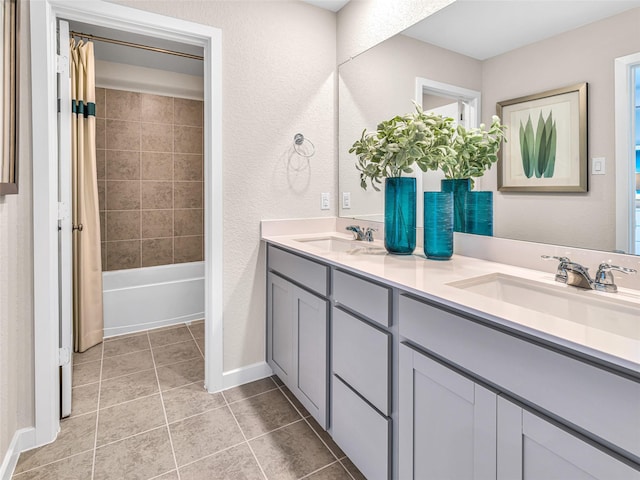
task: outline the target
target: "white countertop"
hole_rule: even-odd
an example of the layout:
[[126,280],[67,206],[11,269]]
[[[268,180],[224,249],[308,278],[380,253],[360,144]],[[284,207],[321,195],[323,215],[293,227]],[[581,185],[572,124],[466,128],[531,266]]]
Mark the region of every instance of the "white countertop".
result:
[[[262,240],[300,253],[331,265],[337,266],[389,284],[403,290],[474,315],[503,326],[587,355],[595,359],[640,374],[640,291],[621,288],[617,294],[590,291],[576,291],[578,295],[612,296],[638,308],[638,325],[630,337],[538,312],[448,285],[452,282],[490,274],[498,273],[548,284],[558,288],[576,289],[554,281],[554,273],[538,271],[474,258],[455,255],[448,261],[429,261],[417,249],[414,255],[405,256],[391,255],[385,253],[362,254],[343,252],[328,252],[295,239],[331,236],[350,239],[350,236],[334,232],[318,232],[314,233],[280,235],[263,235]],[[383,248],[382,242],[376,241],[372,245]]]

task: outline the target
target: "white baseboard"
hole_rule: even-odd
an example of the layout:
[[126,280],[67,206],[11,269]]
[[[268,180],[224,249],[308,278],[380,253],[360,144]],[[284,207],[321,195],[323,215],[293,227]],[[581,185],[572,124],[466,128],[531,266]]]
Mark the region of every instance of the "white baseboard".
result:
[[265,361],[250,365],[223,373],[223,389],[225,389],[233,387],[257,380],[273,375],[273,371]]
[[28,427],[16,431],[0,466],[0,480],[10,480],[16,466],[20,453],[25,450],[32,448],[35,438],[35,429],[32,427]]

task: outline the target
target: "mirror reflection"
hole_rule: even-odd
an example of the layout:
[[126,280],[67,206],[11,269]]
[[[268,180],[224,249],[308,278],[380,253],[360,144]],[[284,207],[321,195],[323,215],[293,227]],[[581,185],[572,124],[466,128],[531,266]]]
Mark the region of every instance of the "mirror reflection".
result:
[[[467,125],[489,124],[498,102],[584,82],[588,82],[588,121],[589,191],[585,193],[538,193],[498,192],[495,166],[476,182],[476,190],[494,191],[494,235],[499,237],[610,251],[617,250],[640,254],[640,204],[636,198],[635,173],[640,171],[640,123],[616,124],[614,60],[640,52],[640,37],[636,34],[640,20],[640,1],[593,1],[569,8],[561,2],[506,2],[458,1],[414,26],[339,66],[339,148],[340,216],[383,221],[383,193],[360,188],[355,156],[348,153],[350,146],[361,136],[363,129],[373,130],[380,121],[412,111],[414,100],[428,110],[450,112]],[[440,173],[430,172],[418,176],[424,191],[439,190]],[[628,154],[616,155],[616,131],[630,129]],[[628,87],[622,96],[630,108],[640,113],[640,89]],[[627,195],[632,206],[624,217],[617,218],[616,193]],[[615,235],[620,223],[624,223],[629,234],[623,241]],[[616,179],[621,170],[629,171],[629,181],[621,182]],[[592,171],[592,158],[600,159],[601,171]],[[418,219],[422,209],[418,201]]]

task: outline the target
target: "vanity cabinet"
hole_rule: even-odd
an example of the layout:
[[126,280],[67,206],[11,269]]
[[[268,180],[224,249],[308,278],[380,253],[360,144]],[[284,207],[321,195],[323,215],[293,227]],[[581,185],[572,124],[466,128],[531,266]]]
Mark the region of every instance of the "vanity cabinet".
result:
[[[328,288],[328,270],[325,266],[280,250],[269,247],[269,271],[267,279],[267,354],[268,364],[323,428],[327,429],[328,383],[327,353],[328,347],[329,300],[318,294],[308,291],[309,285],[326,293]],[[292,265],[302,266],[299,270],[286,268]],[[280,275],[281,270],[287,273],[288,279]]]
[[[416,347],[401,345],[400,370],[400,478],[429,478],[422,469],[447,468],[441,478],[558,479],[604,478],[625,480],[640,479],[637,462],[640,445],[640,385],[637,380],[600,367],[503,330],[493,328],[477,319],[408,295],[401,295],[399,303],[399,336]],[[455,440],[460,463],[447,458],[444,444]],[[489,439],[495,435],[496,453],[491,453],[479,438]],[[493,474],[484,462],[495,462],[498,470]],[[482,461],[478,461],[474,448],[481,448]],[[492,385],[494,396],[480,385]],[[518,398],[524,403],[518,406],[508,398]],[[433,448],[443,450],[436,455],[428,453]]]

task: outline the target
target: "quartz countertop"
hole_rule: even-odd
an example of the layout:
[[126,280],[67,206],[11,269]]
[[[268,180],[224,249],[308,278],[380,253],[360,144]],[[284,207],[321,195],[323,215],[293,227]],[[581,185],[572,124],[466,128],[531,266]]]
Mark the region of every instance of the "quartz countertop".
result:
[[[365,244],[374,248],[365,253],[358,249],[354,252],[330,252],[298,240],[318,238],[327,236],[351,239],[349,235],[329,231],[312,233],[280,235],[263,235],[262,239],[268,243],[288,249],[323,262],[391,285],[412,294],[456,309],[518,332],[587,356],[598,362],[640,377],[640,291],[622,288],[615,294],[577,289],[554,281],[555,272],[545,272],[457,255],[446,261],[429,260],[417,250],[413,255],[387,255],[380,240]],[[453,282],[496,273],[542,283],[558,288],[569,288],[577,295],[603,296],[610,300],[619,300],[638,310],[638,325],[628,336],[535,311],[449,285]]]

